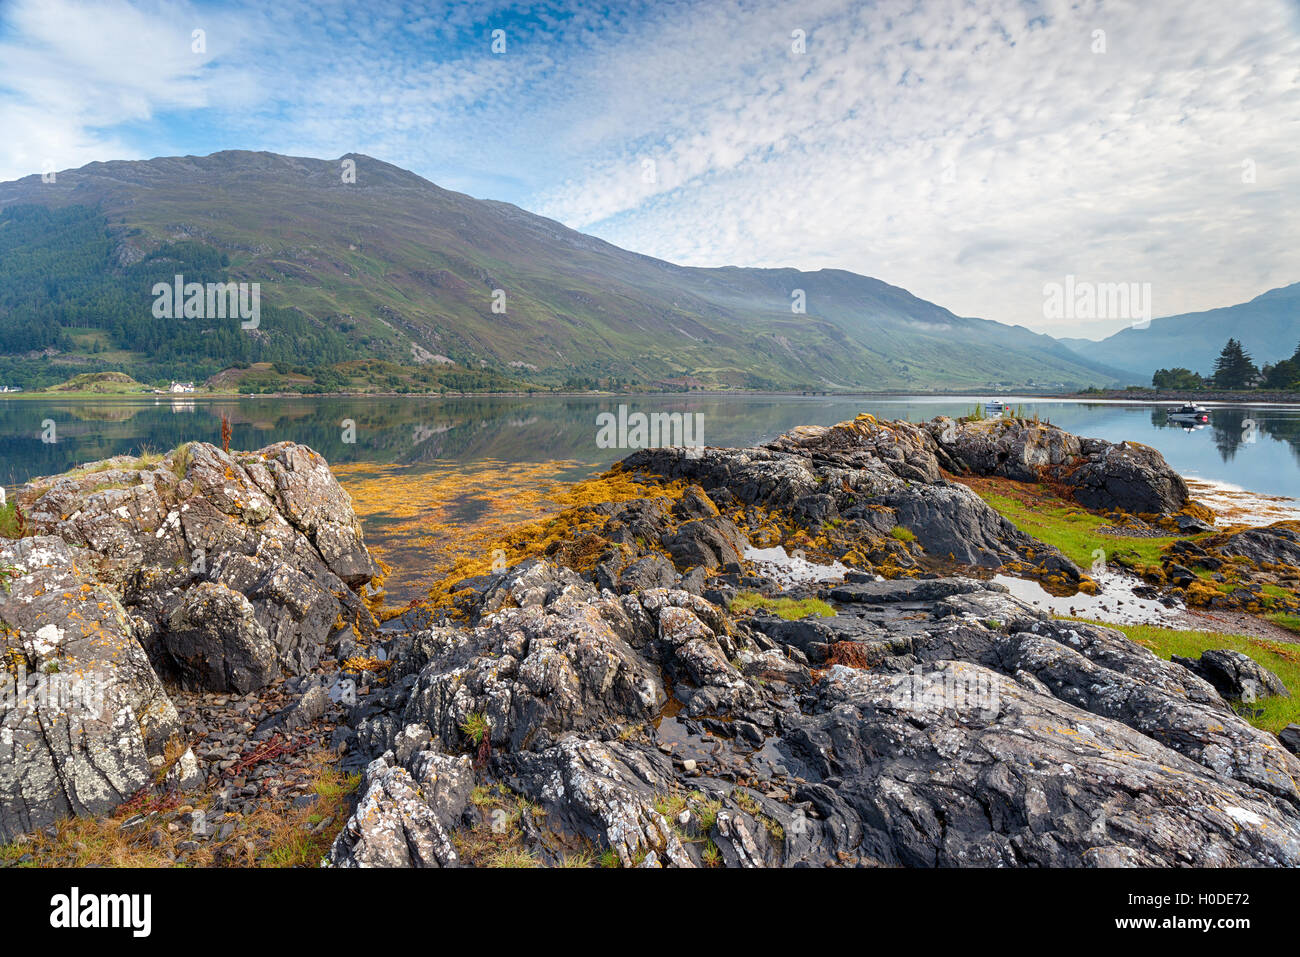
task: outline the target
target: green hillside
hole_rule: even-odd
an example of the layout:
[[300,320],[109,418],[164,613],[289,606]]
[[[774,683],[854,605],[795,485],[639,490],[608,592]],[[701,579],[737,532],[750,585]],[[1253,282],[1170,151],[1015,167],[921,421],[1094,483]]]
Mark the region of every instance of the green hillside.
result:
[[[874,279],[839,270],[688,269],[629,252],[512,206],[453,193],[381,161],[355,154],[356,183],[343,183],[340,162],[228,150],[209,156],[89,164],[44,184],[38,176],[0,185],[0,378],[31,386],[60,381],[79,371],[117,369],[149,382],[173,377],[199,381],[237,364],[288,364],[316,381],[329,381],[339,362],[369,358],[415,369],[484,373],[541,387],[590,386],[939,390],[993,385],[1059,387],[1110,383],[1115,375],[1042,335],[988,321],[964,318]],[[243,330],[236,319],[155,319],[152,287],[180,273],[187,281],[259,283],[263,315],[257,330]],[[797,289],[806,297],[806,314],[790,308]]]

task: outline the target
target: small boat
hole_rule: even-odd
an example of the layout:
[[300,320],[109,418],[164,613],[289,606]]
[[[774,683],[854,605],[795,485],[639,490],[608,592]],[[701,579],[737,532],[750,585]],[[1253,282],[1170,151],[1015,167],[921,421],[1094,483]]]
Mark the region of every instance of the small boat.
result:
[[1000,400],[992,400],[984,402],[984,414],[986,418],[993,418],[1002,417],[1009,413],[1011,408]]
[[1168,410],[1167,417],[1170,421],[1192,423],[1209,423],[1209,410],[1193,403],[1189,403],[1176,408]]

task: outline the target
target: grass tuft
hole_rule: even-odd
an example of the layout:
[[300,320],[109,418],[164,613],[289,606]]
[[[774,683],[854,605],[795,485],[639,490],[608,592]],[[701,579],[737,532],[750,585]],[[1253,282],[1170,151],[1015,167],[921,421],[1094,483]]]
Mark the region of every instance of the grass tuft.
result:
[[773,599],[751,592],[742,592],[732,599],[729,607],[732,613],[765,611],[787,620],[801,619],[813,616],[830,617],[835,615],[834,609],[826,602],[813,598],[797,600],[783,597]]

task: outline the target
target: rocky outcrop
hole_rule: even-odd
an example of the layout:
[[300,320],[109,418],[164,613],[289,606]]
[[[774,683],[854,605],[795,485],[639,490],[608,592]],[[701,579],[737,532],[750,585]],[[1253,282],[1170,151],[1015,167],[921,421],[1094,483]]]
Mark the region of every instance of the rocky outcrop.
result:
[[[103,701],[58,712],[2,704],[0,739],[15,770],[0,765],[0,835],[116,805],[160,772],[179,723],[162,683],[253,692],[292,672],[295,696],[247,723],[260,752],[211,751],[233,780],[222,791],[233,802],[251,760],[295,746],[284,736],[346,708],[332,741],[345,771],[363,771],[357,802],[325,860],[337,867],[609,864],[632,867],[1300,865],[1300,762],[1278,737],[1251,726],[1224,697],[1276,677],[1215,651],[1185,665],[1163,660],[1109,628],[1048,618],[987,580],[950,574],[952,565],[1080,575],[1060,554],[1011,527],[969,490],[943,478],[958,462],[927,427],[863,418],[826,429],[798,429],[760,449],[644,450],[620,466],[638,477],[646,497],[582,507],[549,524],[539,557],[453,584],[454,601],[411,610],[393,630],[365,634],[367,658],[349,665],[347,686],[309,675],[340,616],[334,654],[350,658],[371,623],[355,591],[375,572],[346,499],[315,452],[290,445],[235,456],[197,445],[146,467],[124,460],[24,487],[19,500],[40,536],[0,544],[5,660],[43,677],[91,675]],[[783,587],[745,556],[754,541],[811,547],[855,565],[840,580]],[[1048,433],[1019,455],[1025,466],[1083,470],[1068,440]],[[1078,454],[1109,470],[1107,452],[1078,439]],[[742,588],[769,599],[731,603]]]
[[[111,591],[88,575],[63,541],[49,535],[11,541],[0,539],[0,568],[6,572],[0,594],[0,841],[45,825],[64,815],[104,813],[135,794],[161,766],[168,743],[182,732],[177,712],[132,632],[130,619]],[[194,756],[187,751],[181,756],[188,771],[193,766]]]
[[[924,573],[938,551],[949,564],[1063,568],[1065,560],[1008,525],[965,488],[946,482],[942,470],[964,467],[929,428],[862,418],[830,428],[798,429],[761,448],[638,451],[620,465],[665,493],[599,507],[574,526],[573,541],[547,545],[569,567],[538,559],[460,585],[459,621],[401,635],[389,642],[390,682],[354,706],[337,740],[350,767],[370,762],[362,810],[335,845],[331,861],[347,865],[371,844],[399,848],[376,858],[427,865],[443,842],[401,779],[400,741],[426,733],[448,753],[472,759],[476,794],[508,794],[507,828],[492,827],[476,799],[447,830],[460,862],[564,863],[573,847],[586,847],[623,866],[959,866],[1300,865],[1300,762],[1279,740],[1238,716],[1213,682],[1103,627],[1050,619],[986,580]],[[1164,512],[1178,504],[1178,484],[1165,482],[1167,467],[1140,451],[1016,424],[1022,435],[969,450],[978,467],[1037,480],[1048,476],[1119,507]],[[728,552],[745,546],[740,536],[812,543],[857,565],[841,581],[796,587],[784,597],[825,599],[833,613],[791,619],[790,610],[733,614],[726,604],[742,585],[774,597],[781,586]],[[855,541],[905,577],[883,581],[848,545]]]
[[[386,753],[425,733],[449,753],[474,758],[477,787],[501,787],[525,804],[529,827],[511,825],[514,860],[558,864],[557,848],[578,844],[602,850],[624,866],[780,866],[816,864],[939,866],[1300,865],[1300,762],[1274,738],[1238,717],[1209,682],[1102,627],[1049,619],[1001,590],[970,578],[830,585],[822,594],[838,605],[837,616],[789,621],[773,616],[740,617],[685,591],[652,587],[618,596],[547,562],[534,561],[499,574],[479,588],[477,624],[415,632],[392,640],[393,681],[353,708],[350,729],[339,739],[353,762],[377,754],[357,816],[337,841],[330,860],[346,865],[358,859],[357,847],[387,846],[369,859],[448,867],[439,846],[474,847],[489,824],[458,800],[418,799]],[[459,822],[438,831],[429,814],[459,811]],[[498,604],[502,594],[515,595],[519,608]]]
[[133,619],[133,629],[159,671],[189,688],[244,691],[263,686],[282,670],[301,675],[315,666],[330,632],[340,618],[369,623],[369,616],[354,591],[377,574],[347,497],[318,453],[286,442],[251,453],[228,453],[198,441],[184,446],[151,465],[124,456],[23,486],[16,495],[32,531],[58,537],[79,550],[88,569],[117,596]]
[[[788,736],[794,756],[806,759],[815,777],[836,783],[822,793],[826,817],[848,821],[859,857],[888,866],[1116,866],[1289,864],[1300,854],[1300,831],[1290,811],[1262,794],[1178,755],[1146,735],[1045,694],[1024,682],[963,662],[942,661],[930,669],[898,675],[864,672],[838,666],[817,686],[807,715],[793,716]],[[975,689],[969,700],[951,689]]]
[[1111,443],[1100,439],[1080,438],[1051,425],[1012,418],[959,422],[941,416],[924,426],[951,471],[986,476],[999,476],[1027,483],[1048,480],[1064,486],[1083,507],[1100,510],[1119,510],[1134,514],[1172,515],[1186,508],[1190,498],[1186,484],[1154,448],[1133,442]]
[[1163,554],[1162,567],[1166,581],[1175,586],[1174,594],[1192,604],[1221,608],[1238,608],[1254,612],[1300,612],[1300,522],[1283,521],[1256,528],[1238,528],[1173,542]]
[[1073,584],[1080,580],[1080,571],[1055,549],[1020,532],[969,489],[943,479],[935,444],[922,427],[904,422],[880,422],[868,415],[831,427],[801,427],[757,449],[649,449],[632,454],[621,465],[631,471],[692,483],[725,508],[776,510],[794,524],[825,540],[835,559],[851,556],[856,564],[905,569],[928,563],[934,567],[1024,565]]
[[1193,541],[1175,542],[1171,551],[1186,563],[1218,569],[1229,559],[1245,559],[1244,564],[1261,568],[1294,571],[1300,568],[1300,522],[1282,521],[1266,526],[1223,532]]
[[1250,528],[1227,534],[1221,540],[1211,543],[1221,555],[1244,558],[1262,567],[1283,566],[1293,569],[1300,568],[1300,522],[1285,521],[1259,528]]
[[378,571],[364,546],[349,500],[318,454],[287,442],[253,453],[229,453],[195,442],[157,460],[121,457],[27,484],[16,492],[27,538],[0,540],[0,806],[0,840],[49,824],[60,816],[106,812],[156,783],[192,787],[203,777],[167,687],[247,692],[313,669],[338,619],[350,617],[358,629],[373,631],[373,619],[354,590]]
[[335,841],[328,859],[332,866],[348,868],[389,867],[457,867],[460,861],[449,832],[460,820],[470,798],[473,781],[472,765],[468,757],[453,758],[440,752],[426,728],[412,725],[396,742],[397,752],[389,751],[366,767],[359,803]]

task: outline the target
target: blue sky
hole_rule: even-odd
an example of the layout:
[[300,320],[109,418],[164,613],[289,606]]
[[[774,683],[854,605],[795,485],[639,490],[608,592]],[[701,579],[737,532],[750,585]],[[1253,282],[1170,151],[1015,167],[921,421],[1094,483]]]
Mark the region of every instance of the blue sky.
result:
[[[1043,285],[1073,275],[1083,281],[1151,283],[1155,315],[1230,304],[1300,279],[1300,5],[1292,0],[1151,0],[1145,2],[961,0],[852,3],[839,0],[585,4],[434,4],[366,2],[186,3],[126,0],[0,0],[0,180],[102,160],[247,148],[329,158],[353,151],[372,155],[474,196],[506,200],[634,250],[686,264],[847,268],[892,282],[954,310],[1061,334],[1101,335],[1124,322],[1053,323],[1043,316]],[[504,30],[505,52],[492,52],[493,30]]]

